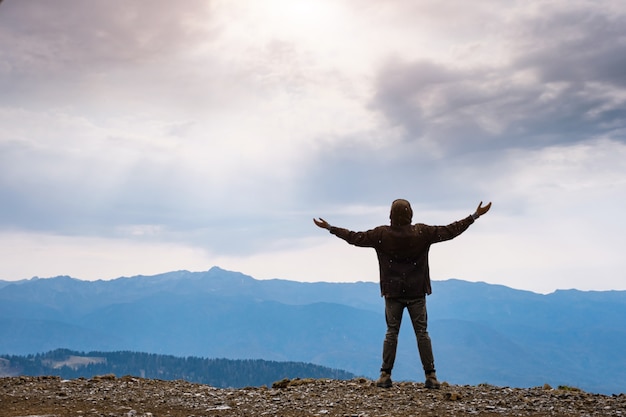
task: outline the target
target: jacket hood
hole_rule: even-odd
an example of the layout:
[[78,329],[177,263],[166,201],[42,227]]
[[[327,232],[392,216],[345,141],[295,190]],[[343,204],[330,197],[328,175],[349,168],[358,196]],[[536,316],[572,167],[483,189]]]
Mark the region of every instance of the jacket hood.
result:
[[403,199],[396,199],[392,204],[390,214],[391,226],[402,226],[406,225],[411,224],[413,212],[409,202]]

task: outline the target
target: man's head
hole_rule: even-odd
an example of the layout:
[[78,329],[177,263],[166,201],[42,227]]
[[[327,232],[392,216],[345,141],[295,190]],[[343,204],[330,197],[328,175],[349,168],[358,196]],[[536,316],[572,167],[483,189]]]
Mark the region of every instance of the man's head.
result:
[[411,224],[413,212],[409,202],[403,199],[397,199],[391,204],[390,218],[392,226],[401,226]]

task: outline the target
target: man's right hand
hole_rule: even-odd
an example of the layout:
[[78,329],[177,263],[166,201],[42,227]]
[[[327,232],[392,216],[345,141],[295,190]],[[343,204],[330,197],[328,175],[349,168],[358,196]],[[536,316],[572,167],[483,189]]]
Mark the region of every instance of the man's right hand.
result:
[[478,206],[474,214],[474,217],[477,218],[481,216],[489,211],[491,207],[492,202],[489,202],[486,206],[482,207],[483,202],[481,201]]

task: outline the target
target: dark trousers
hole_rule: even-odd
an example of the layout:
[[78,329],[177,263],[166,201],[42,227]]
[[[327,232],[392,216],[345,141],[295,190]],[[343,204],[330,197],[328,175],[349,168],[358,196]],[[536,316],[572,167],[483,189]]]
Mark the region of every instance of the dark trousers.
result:
[[427,321],[426,298],[424,297],[409,299],[385,297],[385,311],[387,330],[383,346],[383,359],[381,370],[391,373],[395,360],[399,332],[403,314],[405,308],[408,310],[415,334],[419,353],[423,368],[427,372],[435,369],[431,340],[427,331]]

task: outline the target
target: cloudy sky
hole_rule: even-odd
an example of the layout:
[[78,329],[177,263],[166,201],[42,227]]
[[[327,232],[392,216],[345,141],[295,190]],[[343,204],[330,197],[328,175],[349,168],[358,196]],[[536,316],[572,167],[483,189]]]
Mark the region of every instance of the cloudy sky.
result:
[[0,280],[66,275],[91,280],[182,270],[201,271],[217,266],[263,279],[276,278],[305,281],[378,281],[374,250],[352,247],[313,225],[312,217],[323,217],[332,224],[362,231],[388,222],[389,206],[394,198],[406,198],[413,204],[415,222],[444,225],[473,213],[479,201],[493,201],[492,210],[458,238],[431,248],[432,279],[454,278],[492,283],[544,293],[560,289],[626,290],[626,162],[626,10],[618,0],[499,1],[407,0],[188,0],[181,2],[158,0],[4,0],[0,10]]

